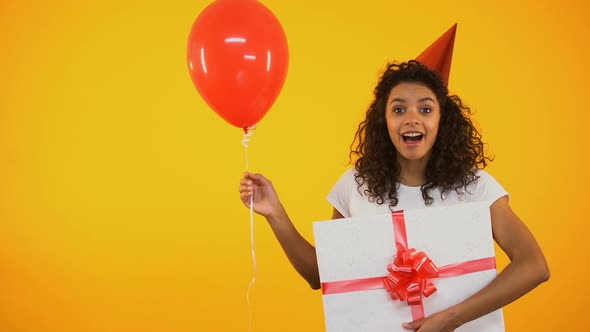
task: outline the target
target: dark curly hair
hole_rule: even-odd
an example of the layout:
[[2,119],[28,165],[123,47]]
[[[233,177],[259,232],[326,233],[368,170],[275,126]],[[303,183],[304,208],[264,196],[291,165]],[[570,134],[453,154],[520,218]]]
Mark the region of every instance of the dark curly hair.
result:
[[360,193],[362,185],[367,184],[364,194],[368,196],[369,200],[378,204],[388,202],[391,210],[398,204],[397,194],[399,186],[400,166],[397,160],[397,154],[388,132],[385,116],[387,99],[393,87],[403,82],[418,82],[424,84],[435,94],[441,109],[441,115],[437,137],[432,149],[426,168],[426,183],[421,186],[422,196],[426,205],[432,204],[433,199],[430,195],[431,190],[437,187],[441,189],[441,200],[446,191],[454,190],[460,195],[464,194],[463,189],[467,190],[467,186],[478,179],[476,171],[484,168],[491,159],[484,155],[484,145],[481,139],[481,135],[470,119],[471,111],[457,95],[449,95],[448,90],[438,73],[430,70],[419,62],[413,60],[398,64],[389,62],[374,91],[374,100],[367,110],[365,120],[359,124],[349,155],[351,164],[355,158],[355,178]]

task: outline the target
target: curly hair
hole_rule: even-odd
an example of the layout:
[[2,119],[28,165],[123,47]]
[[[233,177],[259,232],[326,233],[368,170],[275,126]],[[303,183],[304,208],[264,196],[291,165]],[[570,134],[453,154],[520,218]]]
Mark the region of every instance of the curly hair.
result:
[[478,179],[475,171],[486,167],[491,158],[484,155],[484,144],[481,139],[481,135],[470,119],[471,111],[457,95],[451,95],[437,72],[430,70],[419,62],[413,60],[408,62],[388,64],[374,91],[374,99],[367,111],[365,120],[360,123],[351,146],[350,163],[355,157],[355,178],[360,194],[362,185],[366,184],[366,189],[363,191],[370,201],[381,204],[388,202],[391,211],[398,203],[397,195],[399,187],[400,166],[397,160],[397,152],[389,136],[385,116],[387,100],[393,87],[403,82],[418,82],[424,84],[435,94],[441,109],[441,116],[437,137],[433,146],[425,171],[426,183],[421,186],[422,196],[427,206],[434,201],[430,194],[432,190],[438,187],[441,191],[441,200],[446,192],[454,190],[460,195],[464,195],[463,188],[467,191],[467,186]]

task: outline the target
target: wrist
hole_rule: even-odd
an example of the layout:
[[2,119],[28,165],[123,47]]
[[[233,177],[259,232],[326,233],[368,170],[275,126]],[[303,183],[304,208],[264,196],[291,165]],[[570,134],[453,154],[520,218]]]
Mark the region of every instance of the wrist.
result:
[[461,310],[457,306],[453,306],[444,311],[447,317],[447,318],[451,325],[453,329],[459,328],[461,326],[465,323],[461,315]]
[[272,225],[273,224],[279,223],[281,219],[283,219],[284,215],[286,215],[286,212],[283,206],[280,202],[278,202],[276,208],[272,209],[272,211],[267,215],[264,217],[266,218],[268,223]]

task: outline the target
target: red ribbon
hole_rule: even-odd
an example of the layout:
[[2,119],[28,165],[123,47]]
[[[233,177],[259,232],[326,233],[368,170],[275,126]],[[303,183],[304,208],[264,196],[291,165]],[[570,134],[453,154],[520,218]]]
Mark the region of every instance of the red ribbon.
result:
[[422,302],[422,295],[429,298],[437,289],[429,279],[455,276],[487,270],[496,268],[495,257],[491,257],[438,267],[424,252],[417,252],[415,248],[409,249],[407,243],[407,235],[403,210],[392,212],[392,215],[397,253],[392,263],[386,267],[390,274],[386,276],[321,283],[323,295],[386,288],[393,300],[407,301],[411,308],[413,320],[424,319],[424,310]]
[[383,279],[384,285],[393,300],[407,301],[409,304],[416,305],[422,302],[422,294],[427,298],[437,290],[433,283],[428,278],[437,278],[439,270],[432,260],[423,252],[418,252],[414,249],[408,250],[398,251],[393,263],[389,264],[387,268],[390,274]]

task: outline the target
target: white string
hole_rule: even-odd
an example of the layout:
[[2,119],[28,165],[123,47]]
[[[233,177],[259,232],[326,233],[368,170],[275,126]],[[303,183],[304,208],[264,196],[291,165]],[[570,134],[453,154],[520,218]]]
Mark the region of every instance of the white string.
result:
[[257,128],[254,126],[253,126],[246,128],[243,136],[242,145],[244,146],[245,150],[245,154],[246,160],[245,158],[246,168],[247,172],[249,170],[248,153],[248,143],[250,140],[250,138],[253,134],[253,130]]
[[[256,280],[256,274],[257,270],[255,249],[254,242],[254,215],[253,198],[253,194],[250,199],[250,230],[251,252],[253,264],[253,275],[249,285],[247,289],[246,298],[248,306],[249,322],[249,331],[251,332],[252,330],[253,309],[251,304],[250,297],[251,288],[252,288]],[[253,134],[253,130],[255,129],[255,125],[246,129],[243,137],[242,144],[245,150],[246,172],[249,170],[248,154],[248,142],[251,140],[249,139]]]

